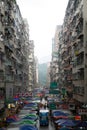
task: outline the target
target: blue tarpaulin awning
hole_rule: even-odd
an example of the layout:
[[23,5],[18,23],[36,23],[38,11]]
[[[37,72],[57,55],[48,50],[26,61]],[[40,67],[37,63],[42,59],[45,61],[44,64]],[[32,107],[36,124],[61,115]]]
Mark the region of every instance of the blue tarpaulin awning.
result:
[[37,130],[39,129],[33,126],[27,125],[23,125],[22,127],[21,125],[19,130]]
[[77,126],[80,127],[87,127],[87,122],[86,121],[82,121],[80,122],[79,122]]
[[76,125],[73,120],[69,119],[68,120],[67,118],[65,122],[58,123],[58,125],[63,126],[70,126],[71,127],[76,126]]
[[70,130],[72,129],[65,127],[63,127],[58,130]]
[[29,119],[35,121],[39,118],[36,117],[26,116],[21,119]]
[[65,113],[61,111],[56,111],[52,112],[53,116],[68,116],[69,114],[70,113]]
[[59,119],[54,122],[56,123],[63,123],[67,120],[65,119]]

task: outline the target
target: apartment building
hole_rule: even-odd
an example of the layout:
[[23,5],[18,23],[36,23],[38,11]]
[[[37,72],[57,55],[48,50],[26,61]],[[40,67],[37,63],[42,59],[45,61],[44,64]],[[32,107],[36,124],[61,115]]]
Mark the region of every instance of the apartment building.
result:
[[[13,15],[14,9],[13,11],[14,5],[15,4],[12,0],[11,2],[7,1],[0,1],[0,29],[1,33],[0,44],[1,50],[3,50],[4,54],[5,55],[1,56],[1,59],[5,58],[4,59],[3,61],[1,60],[0,72],[1,82],[1,86],[0,86],[3,90],[3,92],[4,92],[3,94],[4,98],[6,97],[4,96],[8,97],[9,94],[9,97],[12,97],[13,93],[13,87],[14,75],[14,71],[12,57],[11,57],[13,53],[14,49],[14,38],[15,34],[14,25],[14,13]],[[5,92],[6,94],[5,96],[5,93],[4,95]],[[3,76],[3,80],[2,78]]]
[[23,90],[22,92],[26,92],[29,88],[29,57],[30,51],[29,36],[29,27],[28,23],[26,19],[23,19],[22,30],[23,30],[22,33],[22,44],[23,42],[22,47],[22,52],[21,50],[22,56],[22,66],[23,64],[22,69],[22,74],[23,78],[22,82],[23,88],[22,86]]
[[0,0],[0,107],[3,106],[6,101],[13,98],[14,95],[19,92],[24,92],[29,86],[29,62],[28,58],[29,50],[29,31],[28,26],[22,17],[21,14],[20,10],[15,0]]
[[34,41],[33,40],[29,40],[29,51],[30,49],[29,54],[29,91],[33,90],[34,86]]
[[60,31],[59,32],[56,37],[57,40],[53,40],[53,43],[57,43],[56,50],[57,48],[57,56],[56,54],[57,60],[56,58],[57,63],[55,64],[53,61],[53,49],[52,52],[52,57],[51,66],[50,64],[51,69],[50,73],[51,77],[50,76],[51,81],[52,81],[56,80],[56,70],[55,72],[56,64],[57,64],[58,71],[57,76],[57,80],[59,84],[60,87],[66,89],[67,93],[70,98],[74,98],[76,101],[77,102],[83,103],[87,103],[87,14],[86,16],[87,8],[87,0],[69,0],[66,10],[63,24]]
[[50,85],[50,63],[48,63],[47,66],[47,76],[46,76],[47,78],[46,85],[48,89]]
[[37,57],[34,57],[34,87],[38,87],[38,61]]
[[65,49],[62,54],[62,59],[64,63],[64,65],[63,63],[65,73],[64,74],[65,80],[65,84],[64,84],[68,91],[72,91],[73,89],[73,98],[77,101],[83,103],[87,103],[87,14],[86,16],[87,8],[87,1],[85,0],[69,0],[68,6],[67,7],[65,16],[64,20],[63,29],[63,43],[65,47]]
[[63,42],[63,28],[61,25],[61,30],[59,31],[58,35],[59,43],[58,41],[59,46],[58,49],[58,65],[59,69],[58,73],[59,77],[58,80],[60,91],[63,87],[64,89],[64,80],[65,82],[64,75],[64,67],[63,69],[64,60],[61,59],[63,59],[62,55],[65,49]]
[[5,68],[4,65],[5,55],[5,51],[3,41],[4,41],[3,37],[4,39],[4,32],[3,23],[4,9],[4,2],[0,1],[0,109],[3,108],[4,104],[4,95],[5,91],[4,86],[4,74],[5,70],[4,72]]
[[61,27],[59,24],[56,28],[55,35],[52,41],[52,60],[50,64],[51,69],[50,70],[50,74],[51,82],[55,82],[58,83],[59,75],[59,69],[58,58],[59,54],[58,56],[59,43],[59,39],[58,35],[61,29]]

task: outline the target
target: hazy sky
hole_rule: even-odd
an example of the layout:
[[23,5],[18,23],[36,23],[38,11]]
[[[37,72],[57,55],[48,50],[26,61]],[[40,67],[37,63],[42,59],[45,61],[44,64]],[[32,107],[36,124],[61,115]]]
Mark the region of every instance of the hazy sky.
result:
[[29,25],[30,33],[29,31],[30,39],[30,40],[34,40],[35,48],[35,55],[39,60],[40,63],[42,59],[44,59],[42,58],[50,55],[51,57],[52,45],[52,38],[53,38],[55,33],[56,25],[61,25],[63,22],[64,17],[66,8],[68,3],[68,0],[17,0],[17,2],[20,8],[23,18],[27,18]]

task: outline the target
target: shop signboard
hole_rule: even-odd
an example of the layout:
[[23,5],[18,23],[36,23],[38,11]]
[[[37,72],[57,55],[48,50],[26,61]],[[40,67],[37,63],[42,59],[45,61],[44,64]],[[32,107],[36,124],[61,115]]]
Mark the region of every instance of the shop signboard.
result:
[[51,82],[50,85],[50,89],[57,89],[58,87],[57,82]]
[[49,94],[54,94],[58,95],[59,94],[59,90],[54,89],[50,89],[49,92]]
[[64,88],[62,88],[62,94],[65,95],[66,95],[66,89]]
[[87,109],[79,109],[78,112],[80,115],[87,115]]

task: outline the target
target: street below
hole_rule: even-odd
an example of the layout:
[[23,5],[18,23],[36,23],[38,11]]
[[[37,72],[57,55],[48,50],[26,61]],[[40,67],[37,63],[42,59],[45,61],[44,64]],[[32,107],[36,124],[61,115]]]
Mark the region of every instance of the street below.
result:
[[[55,130],[55,128],[53,122],[52,123],[49,115],[49,125],[48,126],[42,125],[41,127],[40,122],[40,117],[38,114],[38,119],[36,123],[36,128],[38,128],[38,130]],[[26,114],[30,113],[29,112],[29,109],[25,109],[25,110],[23,109],[25,108],[21,109],[19,113],[16,115],[20,118],[22,118],[26,116]],[[10,123],[7,129],[8,130],[19,130],[19,128],[18,124]],[[48,102],[44,99],[42,99],[41,102],[43,103]],[[44,109],[44,107],[40,109],[45,110],[47,110],[45,109],[50,110],[48,108]]]

